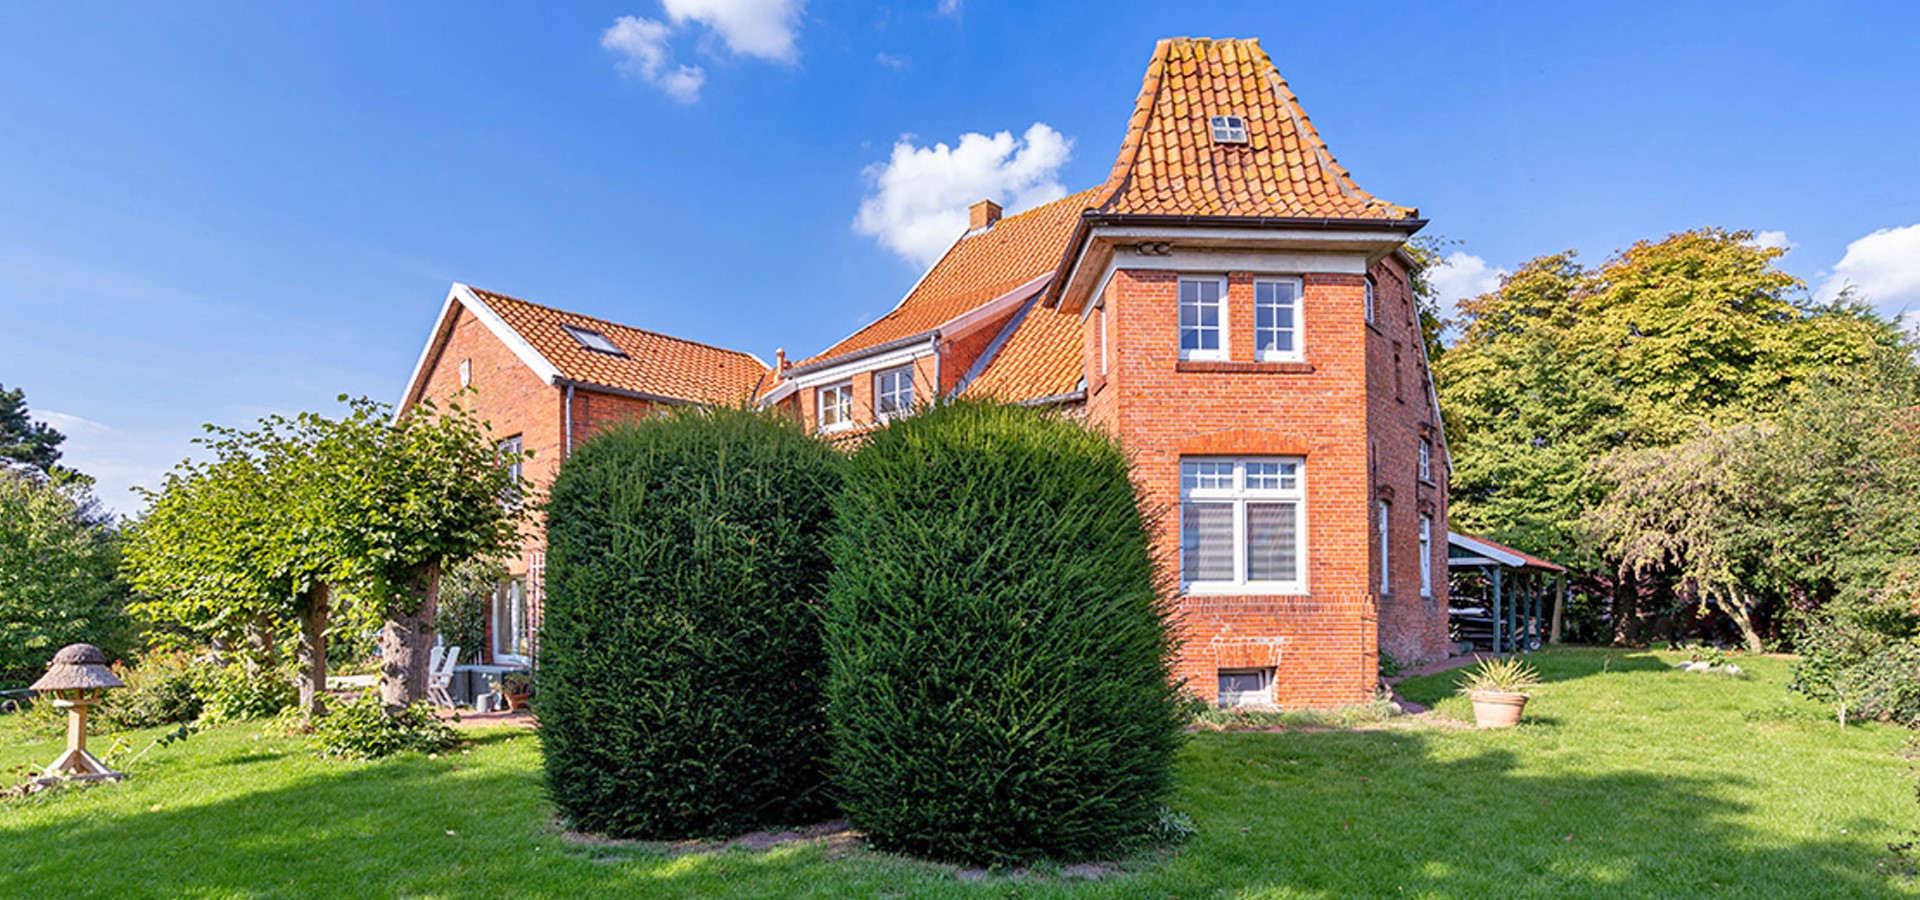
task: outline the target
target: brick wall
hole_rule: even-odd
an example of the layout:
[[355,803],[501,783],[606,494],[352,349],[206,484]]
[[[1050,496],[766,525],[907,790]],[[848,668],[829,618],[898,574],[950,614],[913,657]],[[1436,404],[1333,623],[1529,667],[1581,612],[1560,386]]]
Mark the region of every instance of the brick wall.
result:
[[[1305,593],[1297,595],[1174,596],[1180,646],[1176,673],[1197,696],[1214,699],[1221,668],[1273,667],[1276,703],[1297,707],[1364,702],[1374,694],[1380,636],[1389,629],[1397,638],[1419,632],[1397,614],[1391,629],[1382,626],[1375,588],[1373,516],[1374,482],[1369,431],[1398,423],[1396,409],[1375,412],[1382,376],[1381,337],[1363,324],[1363,277],[1350,274],[1302,275],[1302,362],[1257,362],[1254,351],[1253,274],[1227,272],[1227,362],[1182,362],[1178,353],[1178,272],[1148,269],[1117,270],[1086,325],[1087,416],[1114,431],[1132,454],[1147,510],[1156,520],[1156,551],[1167,583],[1178,585],[1179,467],[1183,455],[1263,455],[1303,457],[1306,496]],[[1110,343],[1107,373],[1100,377],[1100,328]],[[1395,558],[1412,560],[1411,549]]]

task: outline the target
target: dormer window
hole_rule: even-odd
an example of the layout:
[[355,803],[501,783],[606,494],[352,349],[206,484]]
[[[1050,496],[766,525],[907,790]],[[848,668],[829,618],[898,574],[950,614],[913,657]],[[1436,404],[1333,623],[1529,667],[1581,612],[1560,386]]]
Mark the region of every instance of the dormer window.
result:
[[563,323],[561,328],[583,346],[594,351],[623,357],[627,355],[604,334],[595,330]]
[[1249,141],[1245,119],[1239,116],[1212,116],[1209,121],[1215,143],[1226,144],[1244,144]]

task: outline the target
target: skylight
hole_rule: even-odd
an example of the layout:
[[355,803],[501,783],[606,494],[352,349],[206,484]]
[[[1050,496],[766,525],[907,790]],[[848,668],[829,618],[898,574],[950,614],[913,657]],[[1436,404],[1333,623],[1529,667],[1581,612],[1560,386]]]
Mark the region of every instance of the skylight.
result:
[[606,336],[598,331],[566,324],[561,325],[564,330],[582,345],[591,350],[618,356],[627,355]]
[[1230,144],[1246,144],[1248,140],[1245,118],[1238,116],[1212,116],[1210,121],[1213,137],[1217,143]]

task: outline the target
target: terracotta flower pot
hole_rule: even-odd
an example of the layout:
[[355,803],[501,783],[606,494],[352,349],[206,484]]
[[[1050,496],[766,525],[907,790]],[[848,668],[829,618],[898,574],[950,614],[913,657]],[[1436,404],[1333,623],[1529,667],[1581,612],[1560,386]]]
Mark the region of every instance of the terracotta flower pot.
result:
[[1475,715],[1476,727],[1485,728],[1512,727],[1520,721],[1524,708],[1529,699],[1529,694],[1491,691],[1472,691],[1469,696]]
[[517,711],[525,709],[528,705],[530,697],[530,693],[521,693],[519,694],[505,694],[508,704],[509,711]]

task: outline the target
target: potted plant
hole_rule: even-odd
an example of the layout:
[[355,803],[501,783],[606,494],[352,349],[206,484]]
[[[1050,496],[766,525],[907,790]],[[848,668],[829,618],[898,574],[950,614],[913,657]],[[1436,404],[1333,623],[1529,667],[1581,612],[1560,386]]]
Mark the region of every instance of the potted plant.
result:
[[507,701],[509,710],[518,711],[526,708],[531,694],[531,674],[524,671],[510,671],[501,676],[500,691]]
[[1473,705],[1476,726],[1482,728],[1509,727],[1518,723],[1532,690],[1540,685],[1537,671],[1516,656],[1502,659],[1484,660],[1467,672],[1459,682],[1459,693],[1467,696]]

